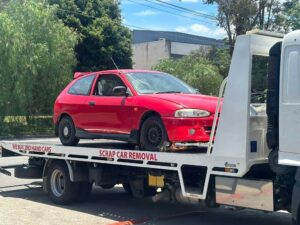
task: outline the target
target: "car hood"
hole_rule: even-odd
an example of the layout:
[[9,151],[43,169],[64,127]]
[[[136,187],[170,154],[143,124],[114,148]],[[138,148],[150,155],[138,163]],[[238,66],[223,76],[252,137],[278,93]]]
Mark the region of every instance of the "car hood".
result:
[[218,97],[202,95],[200,94],[181,94],[177,93],[173,94],[170,93],[166,94],[151,94],[146,96],[150,96],[154,98],[166,100],[180,105],[185,108],[201,109],[206,110],[212,113],[214,113],[218,102]]

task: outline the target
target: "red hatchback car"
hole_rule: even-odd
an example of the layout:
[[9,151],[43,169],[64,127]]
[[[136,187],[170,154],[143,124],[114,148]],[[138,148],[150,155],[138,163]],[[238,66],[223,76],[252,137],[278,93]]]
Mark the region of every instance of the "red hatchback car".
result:
[[168,148],[170,149],[180,145],[185,146],[193,145],[200,142],[208,142],[212,126],[215,109],[217,104],[218,98],[199,94],[197,91],[182,81],[171,75],[163,72],[139,70],[110,70],[108,71],[81,73],[75,73],[74,79],[61,93],[55,102],[53,119],[55,126],[55,133],[60,139],[62,144],[70,146],[78,143],[80,139],[108,139],[125,141],[139,145],[143,149],[153,151],[157,151]]

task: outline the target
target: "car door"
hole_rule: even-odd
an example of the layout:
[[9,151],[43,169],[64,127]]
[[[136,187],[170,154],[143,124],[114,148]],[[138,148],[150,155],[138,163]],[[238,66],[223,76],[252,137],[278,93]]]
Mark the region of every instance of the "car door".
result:
[[116,74],[99,74],[97,79],[94,85],[93,92],[89,99],[88,106],[89,106],[88,121],[89,126],[88,131],[92,133],[115,134],[130,134],[131,128],[129,121],[130,112],[132,109],[131,100],[132,96],[115,96],[113,92],[114,87],[121,86],[127,87],[126,86],[120,77]]

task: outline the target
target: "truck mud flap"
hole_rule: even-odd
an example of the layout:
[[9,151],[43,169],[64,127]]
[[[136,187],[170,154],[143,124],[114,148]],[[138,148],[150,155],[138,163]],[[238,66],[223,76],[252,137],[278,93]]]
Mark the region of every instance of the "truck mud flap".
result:
[[15,168],[15,174],[14,174],[16,178],[29,179],[42,179],[43,167],[37,166],[31,166],[25,165],[27,166],[21,165],[16,167]]

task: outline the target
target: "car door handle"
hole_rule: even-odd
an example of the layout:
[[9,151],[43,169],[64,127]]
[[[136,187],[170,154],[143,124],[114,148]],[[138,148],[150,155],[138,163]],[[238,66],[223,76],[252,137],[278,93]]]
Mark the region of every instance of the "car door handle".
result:
[[92,101],[90,102],[89,103],[90,106],[94,106],[95,104],[96,103]]

